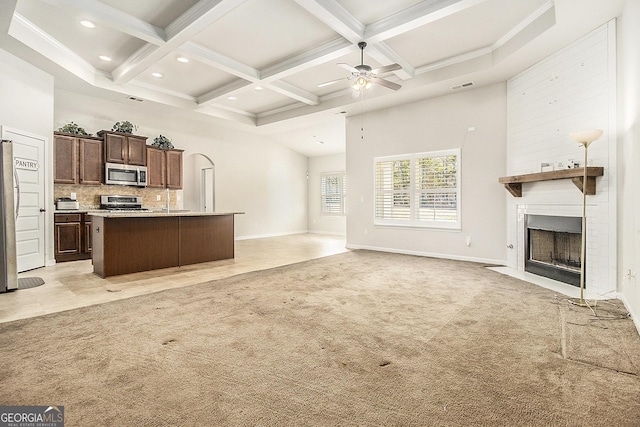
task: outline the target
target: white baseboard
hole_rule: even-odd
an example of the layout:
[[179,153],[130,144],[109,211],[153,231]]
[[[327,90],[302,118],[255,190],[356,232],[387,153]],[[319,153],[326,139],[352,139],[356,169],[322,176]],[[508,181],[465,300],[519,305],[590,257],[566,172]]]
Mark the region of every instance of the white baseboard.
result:
[[361,249],[400,254],[412,255],[436,258],[456,260],[490,264],[498,266],[502,266],[506,265],[506,260],[500,260],[483,258],[471,257],[448,254],[426,252],[405,250],[393,248],[387,248],[359,245],[347,244],[346,249]]
[[631,314],[631,318],[639,334],[640,334],[640,313],[634,312],[633,308],[632,308],[631,304],[629,304],[625,297],[623,293],[618,293],[617,297],[622,301],[625,307],[629,312]]
[[299,234],[306,234],[309,232],[306,230],[302,231],[296,231],[280,233],[261,234],[257,235],[237,236],[236,235],[235,240],[246,240],[263,238],[278,237]]
[[314,234],[327,235],[334,236],[345,237],[346,239],[346,233],[342,232],[323,231],[321,230],[309,230],[308,233],[310,234]]

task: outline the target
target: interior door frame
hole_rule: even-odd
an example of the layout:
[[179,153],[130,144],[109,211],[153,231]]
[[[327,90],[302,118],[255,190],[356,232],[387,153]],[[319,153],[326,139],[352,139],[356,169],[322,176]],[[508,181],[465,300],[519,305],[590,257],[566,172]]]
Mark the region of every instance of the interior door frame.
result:
[[46,210],[44,213],[44,234],[43,238],[44,246],[44,266],[48,266],[55,265],[54,253],[52,248],[53,238],[53,215],[54,205],[47,202],[53,198],[53,172],[52,163],[53,149],[50,143],[51,139],[47,137],[30,132],[4,125],[0,125],[0,137],[11,140],[12,138],[7,135],[8,132],[43,141],[44,145],[44,158],[42,166],[44,169],[44,207]]

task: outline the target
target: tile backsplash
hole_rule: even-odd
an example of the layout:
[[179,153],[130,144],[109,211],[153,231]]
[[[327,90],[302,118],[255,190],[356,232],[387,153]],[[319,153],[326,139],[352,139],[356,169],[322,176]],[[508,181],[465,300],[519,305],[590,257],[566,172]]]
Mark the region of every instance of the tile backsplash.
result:
[[[58,198],[70,197],[71,193],[75,193],[81,209],[98,209],[100,206],[100,195],[123,195],[142,196],[143,200],[142,204],[144,208],[151,209],[160,209],[166,207],[166,189],[156,188],[146,188],[125,186],[111,185],[90,186],[85,185],[54,184],[54,197],[53,204]],[[182,190],[169,190],[170,209],[182,209]],[[160,195],[160,201],[156,200]],[[180,201],[176,200],[180,195]]]

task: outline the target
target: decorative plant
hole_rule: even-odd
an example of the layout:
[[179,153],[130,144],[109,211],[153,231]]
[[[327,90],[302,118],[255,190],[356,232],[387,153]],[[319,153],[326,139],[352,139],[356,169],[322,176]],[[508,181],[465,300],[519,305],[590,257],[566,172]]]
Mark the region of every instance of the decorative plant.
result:
[[67,124],[58,129],[59,132],[72,134],[83,135],[87,136],[90,135],[84,129],[73,122],[71,122]]
[[168,137],[161,135],[158,136],[154,138],[154,143],[152,144],[151,145],[164,150],[173,149],[174,147],[171,141]]
[[121,121],[117,122],[113,125],[112,131],[130,134],[134,133],[133,132],[133,130],[137,130],[138,126],[131,123],[132,122],[126,121],[119,122]]

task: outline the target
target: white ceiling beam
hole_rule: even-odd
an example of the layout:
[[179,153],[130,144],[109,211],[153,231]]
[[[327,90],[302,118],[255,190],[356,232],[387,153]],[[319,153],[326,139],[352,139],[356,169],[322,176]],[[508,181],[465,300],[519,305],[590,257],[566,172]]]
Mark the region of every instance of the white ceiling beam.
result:
[[214,103],[218,100],[237,90],[241,89],[253,83],[246,80],[240,79],[236,79],[230,83],[223,86],[217,88],[198,97],[197,101],[199,105],[210,105]]
[[116,30],[155,45],[161,45],[165,43],[165,31],[134,16],[121,11],[113,7],[96,0],[42,0],[57,7],[75,11],[81,10],[86,17],[99,24]]
[[206,105],[195,109],[196,112],[210,116],[226,120],[251,126],[252,127],[256,127],[257,118],[255,114],[219,105],[214,106],[212,105]]
[[7,34],[10,26],[17,2],[17,0],[2,0],[0,3],[0,34]]
[[491,55],[492,51],[491,47],[485,47],[451,57],[429,64],[417,68],[415,71],[415,76],[446,67],[466,62],[472,61],[480,57]]
[[483,2],[487,0],[426,0],[386,18],[367,26],[364,32],[364,39],[371,43],[380,42],[415,29],[419,27],[446,17]]
[[[377,48],[376,43],[380,43],[384,39],[374,40],[366,36],[366,27],[339,4],[334,0],[296,0],[297,3],[311,13],[317,18],[346,39],[354,45],[363,40],[369,44],[367,48],[367,54],[383,64],[399,63],[403,68],[394,73],[403,79],[407,79],[413,76],[414,70],[412,66],[389,47],[384,45]],[[269,71],[269,75],[275,75],[283,71],[275,69]],[[287,65],[286,62],[278,65],[284,70]],[[424,3],[432,3],[432,0]]]
[[[242,88],[252,83],[260,83],[266,88],[270,89],[293,99],[312,105],[318,102],[317,96],[292,85],[275,81],[276,79],[283,78],[282,74],[265,80],[261,78],[261,72],[247,65],[234,60],[204,47],[193,42],[188,42],[181,46],[180,51],[188,52],[193,59],[241,78],[230,83],[199,96],[198,99],[199,104],[206,105],[210,105],[233,92]],[[281,72],[287,74],[298,71],[286,69]],[[350,43],[344,41],[344,46],[349,47]],[[306,65],[307,68],[316,64],[312,63],[311,65]],[[310,59],[305,57],[308,63]]]
[[354,50],[354,45],[347,40],[340,38],[315,48],[276,64],[266,68],[261,71],[262,80],[266,82],[277,80],[292,75],[338,58],[347,54]]
[[549,0],[542,6],[492,45],[494,61],[496,63],[511,55],[538,36],[556,25],[556,21],[555,6],[553,0]]
[[316,95],[290,84],[283,81],[272,81],[274,82],[265,83],[265,87],[284,95],[309,105],[315,105],[319,104],[319,97]]
[[201,0],[193,6],[165,28],[165,32],[167,36],[167,40],[171,40],[175,38],[190,38],[205,29],[231,11],[247,0]]
[[96,75],[99,74],[93,66],[67,47],[18,13],[13,13],[13,18],[9,28],[8,34],[48,59],[85,81],[91,84],[95,84]]
[[260,79],[260,71],[254,68],[205,47],[194,42],[189,41],[180,46],[179,50],[184,53],[189,55],[194,60],[236,76],[243,79],[255,82]]
[[296,0],[296,3],[305,9],[326,25],[346,39],[355,44],[363,39],[364,29],[364,25],[354,17],[335,0]]
[[131,80],[177,48],[208,27],[246,0],[201,0],[165,28],[166,43],[156,49],[152,49],[147,45],[140,49],[116,68],[112,73],[113,78],[116,83],[121,84]]
[[412,65],[393,50],[384,42],[380,42],[368,47],[368,55],[370,56],[383,65],[395,63],[399,64],[402,68],[393,73],[405,80],[412,78],[415,74],[415,70]]

